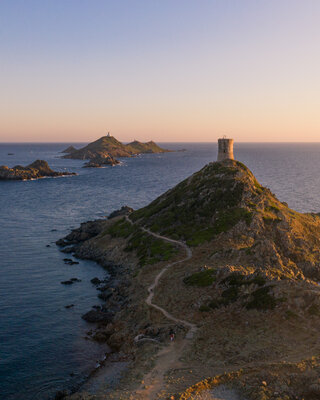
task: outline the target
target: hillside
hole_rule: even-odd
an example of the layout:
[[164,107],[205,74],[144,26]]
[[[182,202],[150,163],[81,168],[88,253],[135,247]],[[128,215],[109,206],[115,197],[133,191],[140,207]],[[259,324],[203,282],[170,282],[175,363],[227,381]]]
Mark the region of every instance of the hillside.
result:
[[155,142],[151,141],[147,142],[148,143],[143,143],[136,140],[126,145],[126,147],[132,154],[149,153],[159,153],[168,152],[169,150],[164,149],[157,145]]
[[[236,161],[227,160],[219,163],[211,163],[159,197],[146,207],[133,212],[126,218],[121,216],[89,223],[72,232],[62,244],[75,246],[72,251],[79,257],[94,259],[106,267],[111,266],[116,282],[114,295],[109,293],[105,297],[105,309],[115,311],[112,320],[100,325],[92,336],[127,355],[130,367],[117,389],[108,397],[101,390],[99,398],[148,399],[214,399],[214,388],[225,389],[241,400],[269,400],[318,399],[320,395],[320,344],[318,337],[320,325],[320,217],[315,214],[304,214],[295,212],[259,183],[247,167]],[[176,332],[176,342],[169,343],[170,328]],[[72,399],[90,399],[94,397],[75,394]]]
[[153,142],[143,143],[135,141],[127,145],[122,143],[112,136],[104,136],[99,139],[78,150],[73,151],[63,157],[63,158],[80,159],[91,159],[103,156],[120,157],[130,157],[133,155],[141,153],[153,153],[166,152],[167,150],[163,149],[158,146]]
[[60,152],[63,153],[69,154],[75,151],[77,151],[77,150],[74,146],[70,146],[68,147],[64,150]]
[[[320,259],[320,219],[318,215],[297,213],[289,208],[285,203],[281,203],[268,189],[261,186],[248,168],[239,162],[230,160],[222,163],[211,163],[155,200],[148,206],[133,213],[131,218],[140,225],[148,227],[153,231],[175,239],[185,240],[190,246],[196,246],[210,241],[214,246],[216,240],[223,238],[228,241],[232,241],[232,247],[239,252],[238,256],[246,262],[261,268],[278,268],[277,274],[287,274],[299,277],[301,273],[308,277],[320,279],[320,269],[318,263]],[[223,249],[217,249],[216,258],[221,254],[224,259]]]

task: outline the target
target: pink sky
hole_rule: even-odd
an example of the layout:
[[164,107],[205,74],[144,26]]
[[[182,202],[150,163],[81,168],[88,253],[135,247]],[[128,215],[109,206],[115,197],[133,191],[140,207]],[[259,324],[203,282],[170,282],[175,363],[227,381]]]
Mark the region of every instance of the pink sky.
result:
[[320,141],[320,2],[312,0],[271,0],[265,1],[241,0],[204,0],[200,2],[188,0],[152,2],[145,0],[100,1],[94,2],[88,0],[57,2],[31,0],[27,2],[17,0],[0,2],[0,52],[1,56],[0,93],[0,142],[39,141],[89,142],[109,132],[122,141],[138,140],[173,141],[214,141],[224,133],[238,141]]

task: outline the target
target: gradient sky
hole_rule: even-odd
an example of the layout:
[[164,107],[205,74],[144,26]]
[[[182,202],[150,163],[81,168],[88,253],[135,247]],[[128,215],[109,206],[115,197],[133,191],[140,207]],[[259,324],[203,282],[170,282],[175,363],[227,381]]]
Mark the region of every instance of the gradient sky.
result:
[[224,133],[238,141],[320,141],[320,0],[78,0],[0,0],[0,142],[37,141],[91,141],[103,135],[108,130],[120,140],[127,141],[131,139],[165,141],[214,141]]

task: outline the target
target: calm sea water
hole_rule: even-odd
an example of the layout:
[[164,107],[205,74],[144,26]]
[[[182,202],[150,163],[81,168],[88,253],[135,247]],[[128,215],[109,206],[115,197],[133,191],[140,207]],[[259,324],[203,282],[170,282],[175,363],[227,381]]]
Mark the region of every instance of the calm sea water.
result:
[[[99,304],[96,291],[89,281],[94,277],[104,278],[106,272],[94,262],[80,261],[80,265],[68,266],[63,263],[64,256],[53,243],[84,221],[102,217],[125,204],[138,208],[145,205],[162,193],[209,162],[216,159],[217,149],[216,144],[163,144],[170,149],[186,148],[186,152],[167,153],[160,155],[145,155],[130,159],[124,159],[121,166],[98,169],[82,169],[83,161],[60,159],[59,153],[67,144],[0,144],[0,164],[11,166],[18,164],[26,165],[37,159],[45,159],[53,169],[78,172],[79,176],[71,177],[20,182],[0,182],[0,398],[8,400],[49,400],[58,389],[71,388],[87,374],[107,349],[103,346],[89,342],[84,339],[85,332],[90,328],[80,317],[95,304]],[[290,207],[303,212],[320,212],[320,144],[239,144],[235,146],[235,157],[246,164],[254,173],[259,181],[273,191],[281,201],[286,201]],[[59,283],[72,277],[79,277],[83,281],[67,287]],[[66,304],[75,304],[74,308],[64,309]]]

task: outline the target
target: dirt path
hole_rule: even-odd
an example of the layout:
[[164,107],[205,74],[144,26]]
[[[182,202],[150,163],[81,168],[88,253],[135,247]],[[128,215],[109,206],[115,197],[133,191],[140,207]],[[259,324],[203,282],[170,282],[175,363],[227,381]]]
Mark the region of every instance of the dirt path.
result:
[[[187,321],[176,318],[166,310],[153,302],[154,292],[161,278],[167,270],[175,265],[189,260],[192,256],[192,250],[184,243],[155,233],[145,228],[139,227],[145,232],[159,239],[161,239],[177,245],[183,248],[186,253],[186,257],[180,260],[168,264],[158,273],[153,282],[148,288],[148,292],[149,294],[145,301],[150,306],[161,312],[166,318],[178,324],[183,325],[189,329],[184,339],[170,343],[158,353],[158,357],[155,366],[150,373],[146,375],[141,386],[132,397],[132,399],[148,399],[150,400],[162,398],[161,393],[164,389],[164,375],[169,369],[178,368],[182,365],[179,360],[183,349],[187,343],[187,339],[192,339],[197,329],[196,325]],[[126,215],[126,220],[133,225],[135,224]]]

